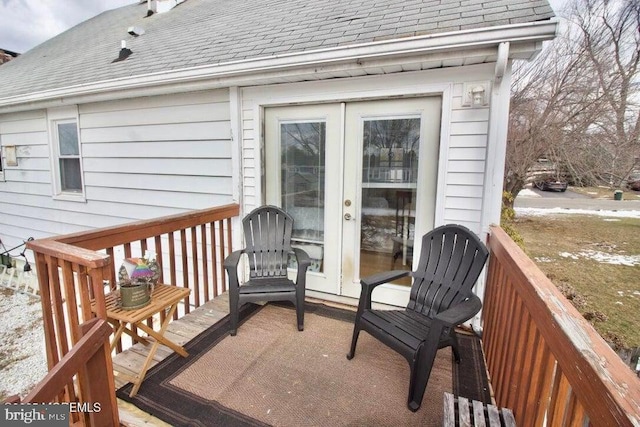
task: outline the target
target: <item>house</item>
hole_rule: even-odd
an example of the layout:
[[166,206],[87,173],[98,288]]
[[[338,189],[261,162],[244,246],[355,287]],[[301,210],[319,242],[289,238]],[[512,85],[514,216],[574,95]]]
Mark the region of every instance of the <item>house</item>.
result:
[[[138,3],[102,13],[45,42],[0,68],[0,138],[3,156],[15,152],[15,162],[3,163],[0,185],[0,237],[8,246],[30,237],[41,238],[238,202],[242,215],[264,203],[284,206],[304,227],[295,232],[300,245],[316,247],[323,270],[309,274],[309,295],[340,301],[359,296],[358,277],[373,266],[388,267],[393,261],[391,250],[360,250],[362,223],[384,237],[396,232],[399,211],[409,211],[398,200],[410,192],[412,234],[419,235],[443,223],[461,223],[485,238],[491,223],[499,223],[512,61],[532,59],[556,33],[557,22],[547,0],[384,1],[380,2],[287,0],[255,1],[158,0]],[[408,299],[408,287],[390,284],[378,297],[381,302],[400,305]],[[293,167],[303,172],[308,191],[301,191],[301,176],[284,174]],[[242,237],[237,226],[233,238],[238,243]],[[364,205],[373,199],[379,208]],[[411,255],[419,257],[419,247]]]
[[19,56],[19,53],[0,48],[0,65],[1,65]]

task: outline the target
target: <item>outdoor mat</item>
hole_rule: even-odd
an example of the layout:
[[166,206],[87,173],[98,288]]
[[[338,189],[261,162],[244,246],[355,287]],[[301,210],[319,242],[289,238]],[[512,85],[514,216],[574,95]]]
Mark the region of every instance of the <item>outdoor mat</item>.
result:
[[463,333],[458,333],[459,350],[461,355],[461,363],[453,363],[453,389],[454,395],[465,397],[469,399],[491,404],[491,396],[482,347],[480,338],[474,335]]
[[449,349],[439,350],[420,410],[414,413],[407,409],[406,402],[408,389],[409,369],[405,359],[366,333],[361,333],[355,357],[350,362],[346,358],[352,334],[354,313],[315,304],[305,305],[305,331],[297,332],[294,309],[276,304],[268,304],[264,307],[248,304],[241,309],[241,325],[235,338],[228,335],[228,316],[184,345],[190,356],[186,358],[173,354],[150,370],[137,395],[130,399],[130,383],[117,391],[118,397],[175,426],[370,426],[433,426],[442,424],[443,392],[453,392],[451,353]]

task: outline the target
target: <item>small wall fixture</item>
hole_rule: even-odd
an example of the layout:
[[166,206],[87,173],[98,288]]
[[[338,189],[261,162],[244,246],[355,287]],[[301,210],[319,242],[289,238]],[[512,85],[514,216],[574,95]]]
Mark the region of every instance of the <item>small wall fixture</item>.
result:
[[468,82],[464,84],[463,95],[463,106],[468,107],[477,108],[482,107],[488,105],[487,99],[489,83],[487,82]]
[[18,166],[16,146],[5,146],[3,151],[4,151],[3,155],[5,163],[5,166],[13,167]]
[[476,86],[471,90],[472,96],[472,106],[476,107],[481,106],[485,104],[485,88],[482,86]]

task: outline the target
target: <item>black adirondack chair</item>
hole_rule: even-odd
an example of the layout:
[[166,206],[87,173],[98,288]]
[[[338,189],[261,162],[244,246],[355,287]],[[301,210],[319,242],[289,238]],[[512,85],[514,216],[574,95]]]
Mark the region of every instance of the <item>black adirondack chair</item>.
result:
[[[296,308],[298,330],[303,331],[306,271],[311,262],[308,256],[302,249],[290,247],[293,227],[293,218],[281,209],[274,206],[263,206],[254,210],[243,219],[243,228],[246,245],[245,249],[232,252],[223,263],[229,277],[229,297],[231,320],[231,335],[236,335],[238,322],[239,307],[246,302],[277,301],[290,300]],[[238,276],[238,264],[243,253],[247,255],[249,267],[249,279],[241,286]],[[295,255],[297,262],[297,277],[295,283],[287,277],[288,258],[291,253]]]
[[[423,236],[421,253],[418,268],[412,272],[399,270],[380,273],[360,280],[362,287],[350,351],[347,356],[349,360],[354,357],[359,333],[363,329],[406,358],[410,367],[410,378],[408,398],[408,408],[416,412],[421,404],[437,350],[451,345],[456,362],[460,361],[455,327],[470,319],[480,310],[482,305],[480,299],[472,293],[472,289],[484,266],[488,255],[488,250],[474,233],[461,225],[446,225],[437,228]],[[409,304],[404,310],[371,310],[371,298],[374,287],[409,275],[413,278]]]

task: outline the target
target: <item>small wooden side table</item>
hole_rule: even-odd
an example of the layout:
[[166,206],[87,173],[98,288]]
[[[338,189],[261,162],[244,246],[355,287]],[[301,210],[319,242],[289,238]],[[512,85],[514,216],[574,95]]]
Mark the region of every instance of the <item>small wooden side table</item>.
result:
[[[138,392],[160,343],[165,345],[184,357],[189,356],[183,347],[173,342],[164,336],[168,325],[171,320],[179,302],[190,294],[190,289],[162,284],[156,284],[152,293],[150,303],[143,307],[132,310],[121,309],[116,292],[105,295],[107,319],[117,329],[111,344],[111,350],[113,350],[123,333],[130,335],[133,339],[148,345],[149,341],[145,338],[140,336],[134,331],[133,326],[142,330],[155,340],[139,374],[134,377],[126,376],[134,385],[129,397],[133,397]],[[158,332],[148,326],[144,321],[152,316],[162,312],[166,313]],[[92,301],[92,311],[96,311],[95,307],[96,301]]]

